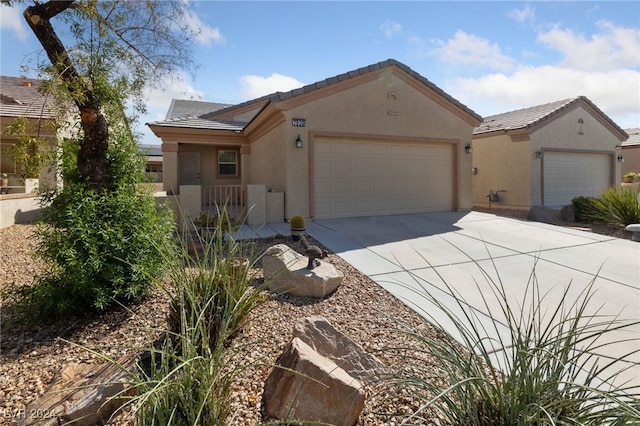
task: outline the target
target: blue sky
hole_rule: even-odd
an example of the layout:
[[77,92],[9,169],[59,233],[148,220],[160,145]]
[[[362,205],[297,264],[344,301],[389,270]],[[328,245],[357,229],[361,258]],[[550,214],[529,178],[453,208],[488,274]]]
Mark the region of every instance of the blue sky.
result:
[[[190,23],[202,31],[194,46],[196,64],[200,65],[193,75],[177,75],[160,90],[148,91],[148,112],[141,122],[163,119],[172,98],[190,99],[227,103],[238,103],[277,91],[286,91],[390,58],[398,60],[422,75],[479,114],[485,116],[581,95],[587,96],[622,128],[640,127],[640,1],[471,2],[395,1],[252,2],[244,1],[190,1]],[[1,6],[0,13],[1,71],[3,75],[21,75],[20,64],[37,61],[39,45],[22,18],[20,9],[11,9]],[[161,143],[143,125],[143,143]]]

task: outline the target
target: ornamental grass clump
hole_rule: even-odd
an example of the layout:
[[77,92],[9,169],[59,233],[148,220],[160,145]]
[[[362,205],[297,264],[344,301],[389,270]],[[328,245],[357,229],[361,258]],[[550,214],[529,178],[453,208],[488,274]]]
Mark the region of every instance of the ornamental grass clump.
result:
[[598,198],[593,199],[590,204],[587,214],[592,219],[625,226],[631,224],[640,223],[640,205],[638,201],[638,195],[636,191],[633,187],[624,187],[616,186],[603,191]]
[[[230,237],[226,239],[206,239],[199,235],[187,235],[172,259],[168,259],[170,283],[166,288],[171,297],[167,330],[162,333],[164,338],[149,349],[136,386],[137,396],[129,403],[137,414],[139,425],[224,425],[230,413],[230,386],[239,369],[230,367],[230,360],[235,356],[232,341],[247,323],[250,312],[264,299],[261,285],[257,285],[250,269],[259,259],[253,252],[250,244],[237,241]],[[193,250],[195,241],[199,250]]]
[[[632,342],[639,342],[640,338],[633,331],[640,321],[609,317],[593,306],[596,296],[592,282],[580,290],[569,284],[556,296],[557,291],[543,292],[535,274],[535,267],[528,280],[525,293],[517,306],[499,278],[496,282],[481,266],[477,265],[489,287],[477,280],[475,286],[482,301],[481,311],[491,312],[489,317],[467,303],[462,292],[443,281],[444,291],[430,292],[424,284],[415,279],[421,290],[413,290],[420,299],[414,297],[416,308],[435,325],[451,332],[455,337],[433,338],[418,331],[402,328],[403,332],[416,341],[428,359],[436,360],[436,366],[412,361],[418,371],[399,377],[395,382],[404,392],[408,391],[423,401],[421,408],[405,418],[404,424],[431,424],[434,409],[438,418],[452,425],[595,425],[640,425],[640,391],[637,384],[627,383],[620,376],[623,372],[637,370],[637,350],[611,358],[599,358],[595,354],[605,348],[625,342],[611,333],[623,330],[630,331]],[[447,306],[443,299],[456,301]]]

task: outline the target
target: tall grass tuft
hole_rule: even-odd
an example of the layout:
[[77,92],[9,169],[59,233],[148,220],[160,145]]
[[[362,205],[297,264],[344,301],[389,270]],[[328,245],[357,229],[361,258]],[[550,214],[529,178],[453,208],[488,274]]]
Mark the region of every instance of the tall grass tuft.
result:
[[587,213],[590,218],[596,220],[619,224],[624,226],[635,223],[640,223],[640,205],[638,202],[636,190],[632,187],[626,187],[614,186],[602,192],[599,197],[592,200]]
[[[416,303],[417,309],[436,326],[452,331],[456,338],[439,336],[434,338],[419,331],[403,328],[403,332],[416,341],[427,359],[435,360],[436,366],[412,361],[418,371],[398,378],[395,384],[424,401],[422,407],[406,418],[403,424],[432,424],[427,414],[435,410],[447,424],[496,426],[529,425],[640,425],[640,391],[637,385],[621,382],[620,373],[639,366],[630,361],[637,358],[638,349],[615,359],[599,358],[594,354],[605,347],[623,342],[612,337],[612,332],[628,329],[640,323],[606,316],[592,306],[595,294],[593,283],[578,291],[570,285],[562,290],[558,299],[551,302],[552,292],[543,293],[533,268],[522,300],[516,306],[500,279],[494,280],[481,266],[477,265],[489,285],[490,291],[476,279],[476,288],[483,300],[482,310],[491,313],[489,318],[471,307],[465,300],[464,295],[440,278],[455,302],[447,306],[416,279],[419,290],[414,290],[430,307]],[[632,340],[640,341],[636,335]]]
[[[263,298],[261,286],[256,286],[249,269],[259,258],[252,253],[251,246],[230,238],[222,239],[222,230],[219,226],[211,239],[198,234],[186,236],[172,259],[166,259],[172,265],[169,271],[170,287],[166,289],[172,296],[169,315],[169,326],[164,338],[149,350],[136,387],[137,395],[130,403],[138,414],[138,425],[223,425],[230,413],[229,395],[231,384],[237,371],[228,366],[234,350],[230,342],[233,338],[246,324],[249,314]],[[238,259],[248,258],[249,264],[239,265]]]

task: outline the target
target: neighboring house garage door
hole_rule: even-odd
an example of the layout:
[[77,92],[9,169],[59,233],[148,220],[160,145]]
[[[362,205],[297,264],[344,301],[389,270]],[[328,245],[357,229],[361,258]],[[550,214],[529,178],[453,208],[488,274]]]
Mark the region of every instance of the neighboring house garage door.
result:
[[545,151],[544,155],[543,198],[544,204],[548,206],[559,206],[571,204],[571,200],[577,196],[597,196],[605,189],[611,185],[611,157],[607,154]]
[[315,138],[313,154],[313,218],[331,218],[441,211],[451,211],[453,207],[453,150],[451,144],[397,142],[368,140]]

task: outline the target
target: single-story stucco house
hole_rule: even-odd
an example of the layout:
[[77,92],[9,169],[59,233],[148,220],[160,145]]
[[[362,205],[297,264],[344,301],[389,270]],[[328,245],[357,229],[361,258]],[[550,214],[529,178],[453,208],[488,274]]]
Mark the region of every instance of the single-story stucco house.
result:
[[559,207],[570,204],[573,198],[579,196],[597,196],[604,190],[621,182],[622,158],[621,146],[628,139],[628,134],[585,96],[567,99],[486,117],[473,133],[473,205],[480,207],[496,207],[516,209],[528,209],[535,206]]
[[[221,200],[216,188],[223,188],[227,198],[242,199],[249,211],[248,221],[253,224],[282,222],[297,214],[313,219],[444,211],[467,210],[472,208],[471,172],[471,145],[473,129],[481,123],[481,117],[407,66],[392,58],[284,93],[279,92],[236,105],[212,109],[209,113],[173,115],[164,120],[146,123],[162,141],[164,189],[192,216]],[[200,198],[200,204],[187,200],[184,193]]]

